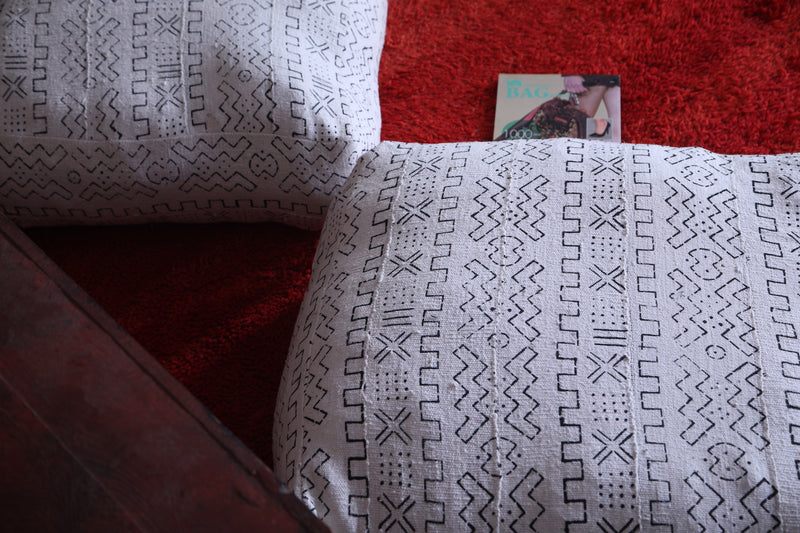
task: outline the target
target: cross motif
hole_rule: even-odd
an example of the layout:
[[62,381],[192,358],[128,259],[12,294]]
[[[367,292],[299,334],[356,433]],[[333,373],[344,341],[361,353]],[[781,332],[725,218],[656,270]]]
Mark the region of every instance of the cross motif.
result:
[[386,510],[388,515],[378,526],[379,530],[389,532],[395,526],[405,533],[416,531],[412,523],[407,519],[406,515],[415,504],[415,500],[411,500],[411,496],[407,496],[402,500],[396,504],[384,493],[376,499]]
[[626,354],[619,354],[615,353],[611,355],[607,361],[603,361],[598,355],[590,352],[587,358],[597,367],[586,377],[596,384],[603,376],[607,376],[621,383],[626,379],[626,375],[617,368],[619,364],[627,360]]
[[333,16],[333,12],[330,6],[335,5],[335,0],[312,0],[307,6],[312,9],[317,9],[321,8],[329,16]]
[[381,332],[376,338],[384,347],[373,357],[380,363],[386,358],[393,354],[403,361],[405,361],[412,356],[410,353],[404,349],[403,345],[412,335],[412,333],[402,332],[393,339]]
[[623,156],[618,156],[608,160],[597,157],[592,157],[592,161],[597,165],[592,170],[593,174],[597,175],[605,171],[613,172],[614,174],[621,175],[622,173],[621,163],[623,162]]
[[312,107],[313,112],[317,115],[324,110],[332,118],[336,118],[335,112],[332,107],[332,104],[335,103],[335,98],[329,94],[325,95],[315,90],[311,90],[312,95],[316,101]]
[[395,436],[405,445],[411,444],[412,439],[408,432],[402,426],[412,414],[406,411],[404,406],[395,416],[391,416],[382,409],[378,409],[378,413],[375,413],[375,416],[384,426],[375,438],[382,446],[390,437]]
[[155,31],[155,35],[159,36],[165,32],[172,34],[174,36],[179,37],[181,33],[181,29],[178,24],[181,20],[177,14],[168,19],[160,15],[156,15],[155,21],[158,25],[158,27]]
[[782,175],[777,178],[787,186],[781,192],[780,194],[787,199],[792,197],[800,191],[800,187],[798,187],[798,182],[797,182],[787,175]]
[[624,223],[617,218],[622,215],[624,210],[621,205],[617,205],[605,210],[601,207],[597,205],[592,205],[591,210],[598,216],[594,221],[590,223],[590,227],[596,230],[605,225],[609,226],[614,230],[618,231],[624,228]]
[[602,533],[633,533],[639,531],[639,522],[631,518],[629,519],[619,527],[615,526],[604,516],[601,521],[597,522],[597,526]]
[[408,173],[409,177],[415,176],[421,172],[426,171],[436,174],[435,173],[440,170],[439,164],[443,158],[442,156],[433,156],[430,160],[426,161],[420,161],[414,160],[412,163],[415,168]]
[[799,249],[800,251],[800,233],[796,232],[789,232],[788,234],[791,239],[793,240],[796,245],[791,251],[790,253],[794,253],[798,252]]
[[406,202],[399,206],[404,212],[398,221],[399,224],[404,224],[410,221],[411,219],[416,218],[424,222],[424,221],[431,216],[423,210],[434,201],[429,198],[422,201],[416,205]]
[[31,10],[28,7],[20,9],[15,10],[10,8],[6,13],[6,20],[3,25],[9,29],[13,24],[18,24],[20,27],[25,28],[25,21],[24,17]]
[[634,456],[623,446],[633,437],[633,433],[625,428],[616,435],[612,437],[599,430],[595,431],[591,436],[601,444],[601,448],[593,457],[599,465],[613,455],[615,455],[625,463],[629,465]]
[[422,272],[422,269],[416,266],[415,262],[420,259],[423,255],[421,251],[418,251],[406,258],[399,255],[399,254],[394,257],[389,259],[390,262],[396,266],[393,269],[388,275],[392,277],[396,277],[403,272],[407,272],[413,275],[417,275],[417,273]]
[[325,62],[329,61],[327,53],[330,48],[328,44],[324,43],[317,43],[311,36],[307,36],[305,40],[309,43],[306,47],[306,51],[310,54],[318,54]]
[[154,88],[160,98],[155,107],[160,111],[167,105],[171,104],[181,109],[183,105],[183,101],[180,95],[182,87],[180,83],[171,86],[168,90],[160,86],[156,85]]
[[592,273],[596,275],[598,279],[589,286],[598,291],[607,286],[621,294],[623,293],[625,288],[620,279],[624,275],[624,271],[621,266],[616,266],[607,272],[597,264],[594,264],[590,269]]
[[4,75],[0,79],[6,88],[2,95],[4,101],[8,102],[12,96],[17,96],[21,98],[25,98],[27,94],[26,92],[22,87],[23,82],[26,80],[27,76],[18,76],[13,79],[8,76]]

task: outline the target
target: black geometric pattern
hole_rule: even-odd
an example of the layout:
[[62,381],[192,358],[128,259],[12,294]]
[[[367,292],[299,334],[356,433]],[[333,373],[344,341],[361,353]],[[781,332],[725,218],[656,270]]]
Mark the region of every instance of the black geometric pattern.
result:
[[279,395],[274,437],[277,474],[325,521],[340,531],[767,531],[800,529],[800,288],[800,199],[794,188],[800,181],[798,156],[722,156],[702,150],[558,140],[440,145],[383,144],[365,155],[333,207],[321,237],[310,287],[299,316]]
[[331,196],[347,177],[359,155],[379,142],[381,125],[376,75],[385,31],[386,2],[330,0],[129,0],[65,0],[58,2],[8,0],[0,5],[0,211],[22,225],[276,220],[306,227],[320,227]]

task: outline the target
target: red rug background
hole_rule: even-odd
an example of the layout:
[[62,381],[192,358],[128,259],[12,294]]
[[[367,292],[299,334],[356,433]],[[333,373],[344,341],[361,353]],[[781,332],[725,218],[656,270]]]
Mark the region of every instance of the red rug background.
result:
[[[492,135],[497,73],[616,73],[622,76],[623,142],[703,147],[721,153],[765,153],[800,152],[800,6],[789,0],[762,1],[734,0],[622,1],[390,0],[387,35],[380,75],[384,139],[413,142],[487,141]],[[275,224],[229,225],[154,225],[127,227],[29,229],[28,234],[127,330],[261,458],[271,465],[271,429],[275,397],[293,326],[310,273],[317,234]]]

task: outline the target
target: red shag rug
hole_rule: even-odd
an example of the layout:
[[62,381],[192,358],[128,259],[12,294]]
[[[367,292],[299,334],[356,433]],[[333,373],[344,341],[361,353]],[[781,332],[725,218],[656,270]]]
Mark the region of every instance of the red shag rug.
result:
[[[488,141],[492,134],[497,73],[608,73],[622,75],[623,142],[697,146],[724,153],[775,153],[800,151],[800,5],[792,0],[565,1],[477,0],[390,0],[387,36],[380,76],[384,139],[413,142]],[[273,224],[34,229],[27,233],[71,276],[252,450],[270,465],[272,412],[285,354],[310,271],[317,234]]]

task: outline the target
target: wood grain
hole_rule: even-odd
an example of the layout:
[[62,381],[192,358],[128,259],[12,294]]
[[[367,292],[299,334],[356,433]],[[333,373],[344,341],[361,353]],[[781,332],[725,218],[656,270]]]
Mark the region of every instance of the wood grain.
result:
[[0,530],[17,531],[323,531],[327,530],[274,476],[270,470],[215,419],[200,403],[105,313],[7,219],[0,219],[0,440]]

